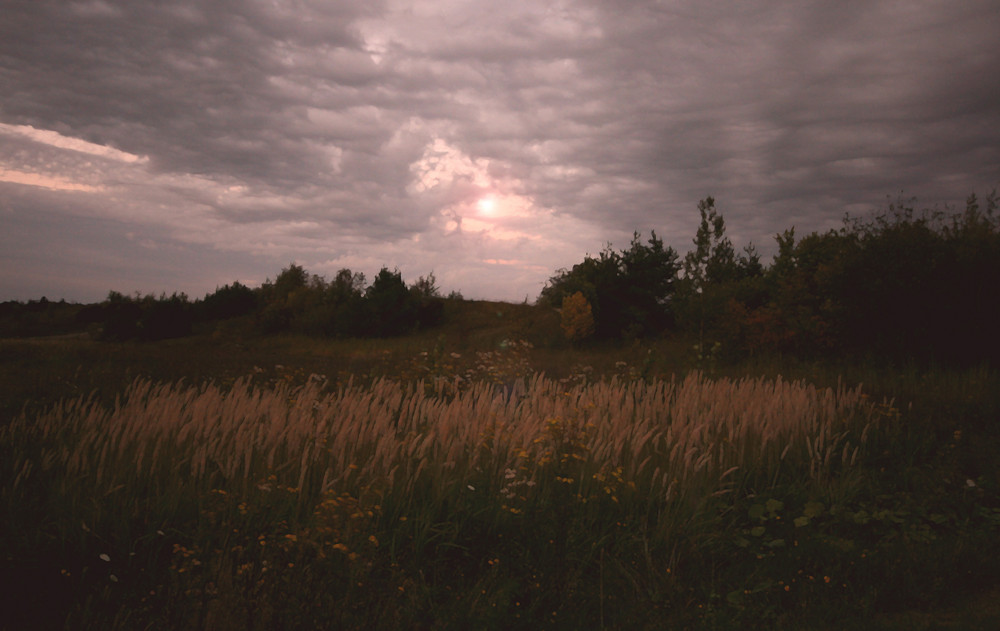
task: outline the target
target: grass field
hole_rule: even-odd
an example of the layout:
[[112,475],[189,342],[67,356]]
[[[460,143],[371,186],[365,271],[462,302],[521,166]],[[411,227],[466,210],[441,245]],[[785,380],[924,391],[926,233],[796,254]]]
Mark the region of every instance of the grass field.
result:
[[645,345],[570,347],[552,342],[557,322],[526,305],[467,303],[449,325],[414,336],[380,341],[253,338],[231,331],[151,344],[110,344],[74,337],[1,341],[0,482],[3,595],[1,628],[144,629],[358,628],[363,629],[650,629],[768,628],[995,629],[1000,621],[995,595],[1000,581],[999,374],[987,368],[956,370],[795,362],[772,357],[735,366],[700,365],[686,343],[664,340]]

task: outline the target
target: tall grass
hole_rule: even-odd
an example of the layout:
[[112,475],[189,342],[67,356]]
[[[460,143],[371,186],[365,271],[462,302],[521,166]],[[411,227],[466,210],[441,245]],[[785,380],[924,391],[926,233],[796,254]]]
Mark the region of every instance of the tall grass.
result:
[[[7,541],[20,557],[40,549],[77,590],[114,611],[115,625],[128,627],[121,615],[169,626],[244,628],[309,608],[311,619],[350,625],[381,616],[381,625],[412,624],[394,604],[395,618],[385,618],[389,599],[406,596],[428,603],[439,595],[407,596],[415,585],[452,587],[466,580],[475,585],[448,614],[485,626],[490,607],[514,611],[530,602],[536,615],[555,616],[569,601],[553,602],[554,595],[590,580],[584,576],[599,568],[601,593],[617,579],[619,589],[654,592],[665,585],[640,586],[641,577],[667,579],[683,562],[680,542],[739,498],[765,497],[779,486],[800,486],[823,500],[850,493],[870,436],[895,411],[886,403],[874,404],[857,387],[821,388],[780,379],[709,379],[695,372],[682,379],[645,381],[619,379],[572,386],[536,375],[507,384],[440,380],[407,384],[383,379],[370,384],[331,386],[315,375],[303,387],[281,382],[264,389],[243,378],[230,387],[136,380],[111,407],[85,397],[62,402],[37,415],[22,415],[0,431],[4,473],[0,502],[8,517]],[[498,571],[502,554],[522,565],[516,578]],[[75,606],[78,623],[101,619],[97,613]],[[532,587],[529,577],[538,574],[563,585]],[[369,604],[365,612],[342,608],[348,602]],[[339,613],[315,608],[318,603],[336,603]],[[383,596],[358,593],[374,583]],[[100,572],[104,592],[91,589]],[[439,561],[454,558],[458,564],[450,570]],[[497,618],[501,627],[515,618]]]
[[761,487],[784,477],[825,480],[854,464],[879,411],[858,388],[823,389],[779,379],[707,380],[697,373],[675,381],[600,382],[568,388],[538,375],[509,389],[481,382],[450,396],[438,396],[424,389],[381,379],[369,387],[347,385],[327,393],[320,378],[300,388],[280,383],[272,389],[258,389],[242,379],[230,388],[135,381],[110,410],[84,397],[62,403],[33,418],[22,417],[3,430],[2,441],[12,452],[11,468],[15,476],[5,495],[32,486],[32,476],[58,477],[57,493],[67,497],[119,494],[141,500],[153,490],[161,502],[176,503],[190,493],[219,488],[231,493],[249,493],[270,476],[297,490],[306,505],[330,491],[356,492],[366,486],[403,498],[423,481],[439,498],[462,492],[475,482],[487,489],[500,489],[511,470],[535,484],[531,499],[543,492],[547,464],[558,464],[575,479],[572,486],[585,498],[598,491],[592,477],[602,470],[618,470],[642,500],[662,508],[681,498],[732,489],[736,483]]

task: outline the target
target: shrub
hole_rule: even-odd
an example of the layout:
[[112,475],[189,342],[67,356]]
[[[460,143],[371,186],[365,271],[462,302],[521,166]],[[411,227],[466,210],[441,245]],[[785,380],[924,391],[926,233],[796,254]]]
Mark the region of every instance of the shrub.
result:
[[589,337],[594,334],[594,321],[591,306],[582,293],[578,291],[571,296],[565,297],[562,303],[561,327],[567,339],[573,342],[580,341]]

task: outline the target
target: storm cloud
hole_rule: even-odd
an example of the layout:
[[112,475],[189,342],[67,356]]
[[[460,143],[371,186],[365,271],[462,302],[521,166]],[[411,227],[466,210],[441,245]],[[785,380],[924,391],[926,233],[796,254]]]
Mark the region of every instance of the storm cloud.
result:
[[0,299],[57,298],[98,301],[109,291],[185,291],[196,297],[234,280],[256,285],[292,261],[329,278],[343,266],[372,275],[383,265],[399,268],[408,280],[433,271],[442,287],[475,297],[511,300],[534,299],[550,274],[611,243],[624,247],[634,231],[654,230],[669,245],[686,252],[697,227],[697,200],[712,194],[737,246],[753,242],[765,255],[773,251],[773,234],[795,225],[798,233],[838,227],[845,213],[863,214],[899,196],[918,198],[920,207],[961,203],[970,192],[985,193],[1000,185],[1000,58],[995,51],[1000,9],[996,2],[895,1],[767,2],[583,0],[533,1],[174,0],[168,3],[121,0],[4,0],[0,32]]

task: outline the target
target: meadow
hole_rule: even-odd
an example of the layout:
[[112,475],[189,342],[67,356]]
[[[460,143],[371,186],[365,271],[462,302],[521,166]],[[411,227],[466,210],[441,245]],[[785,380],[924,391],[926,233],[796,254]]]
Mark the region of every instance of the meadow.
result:
[[728,366],[707,363],[680,340],[575,347],[544,342],[553,324],[526,304],[468,303],[460,323],[393,340],[319,340],[299,337],[251,338],[231,331],[152,343],[100,343],[81,337],[1,340],[0,494],[4,628],[140,629],[684,629],[773,628],[994,629],[1000,621],[995,588],[1000,585],[999,374],[994,370],[809,362],[771,356]]

